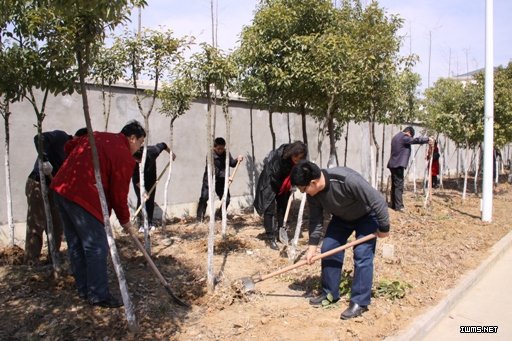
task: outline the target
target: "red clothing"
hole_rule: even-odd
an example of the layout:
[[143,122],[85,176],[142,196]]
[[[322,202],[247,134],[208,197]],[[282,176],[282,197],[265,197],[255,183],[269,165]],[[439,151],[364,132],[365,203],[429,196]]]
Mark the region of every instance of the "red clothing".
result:
[[[439,158],[440,156],[438,147],[436,146],[434,149],[433,153],[432,162],[432,176],[438,176],[439,174],[439,166],[440,168],[439,162]],[[429,166],[431,154],[431,150],[429,148],[429,152],[427,154],[428,163],[426,164]]]
[[[135,161],[130,151],[128,140],[124,134],[117,133],[94,132],[95,139],[100,163],[100,170],[103,186],[109,209],[109,215],[112,208],[120,223],[124,224],[129,222],[130,216],[127,201],[131,176],[135,165]],[[51,188],[62,196],[74,202],[96,217],[99,221],[103,223],[103,216],[94,174],[91,148],[87,136],[69,141],[65,146],[65,150],[69,155],[51,183]]]

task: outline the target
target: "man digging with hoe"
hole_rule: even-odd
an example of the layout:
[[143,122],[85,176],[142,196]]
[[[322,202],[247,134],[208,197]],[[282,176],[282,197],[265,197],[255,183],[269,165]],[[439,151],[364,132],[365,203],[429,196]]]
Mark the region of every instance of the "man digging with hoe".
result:
[[[359,239],[375,234],[379,237],[387,237],[389,233],[389,218],[387,205],[382,195],[376,190],[359,174],[350,168],[340,167],[321,170],[316,164],[308,161],[302,161],[293,168],[291,174],[291,184],[298,187],[300,191],[306,193],[310,211],[309,222],[309,247],[306,254],[306,260],[310,265],[314,260],[322,234],[324,212],[332,214],[332,218],[326,230],[321,249],[323,253],[345,244],[352,233]],[[367,310],[370,303],[373,277],[373,262],[376,245],[376,239],[372,238],[354,247],[354,275],[351,291],[351,297],[349,307],[341,314],[340,318],[345,320],[359,316]],[[321,277],[322,293],[317,297],[311,299],[310,304],[314,306],[324,306],[335,303],[340,299],[339,288],[344,255],[344,251],[321,259]]]

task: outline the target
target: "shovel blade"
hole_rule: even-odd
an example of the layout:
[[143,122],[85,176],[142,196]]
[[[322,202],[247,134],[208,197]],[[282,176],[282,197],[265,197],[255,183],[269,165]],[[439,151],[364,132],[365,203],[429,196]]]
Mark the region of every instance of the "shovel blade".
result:
[[253,279],[249,277],[245,277],[240,279],[242,286],[243,293],[244,292],[251,292],[255,290],[255,283]]
[[288,233],[287,229],[285,227],[281,227],[279,230],[279,239],[281,243],[287,245],[289,244]]

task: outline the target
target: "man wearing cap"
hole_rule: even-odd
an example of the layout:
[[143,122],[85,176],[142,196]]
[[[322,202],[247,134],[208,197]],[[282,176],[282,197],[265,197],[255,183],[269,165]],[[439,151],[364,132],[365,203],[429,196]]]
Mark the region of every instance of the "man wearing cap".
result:
[[390,207],[395,210],[400,212],[404,211],[403,199],[404,177],[405,170],[408,164],[411,153],[411,144],[420,144],[433,143],[434,139],[430,137],[420,137],[414,138],[415,132],[413,126],[408,126],[403,131],[396,134],[391,141],[391,154],[387,166],[390,169],[392,181],[391,192],[391,202]]

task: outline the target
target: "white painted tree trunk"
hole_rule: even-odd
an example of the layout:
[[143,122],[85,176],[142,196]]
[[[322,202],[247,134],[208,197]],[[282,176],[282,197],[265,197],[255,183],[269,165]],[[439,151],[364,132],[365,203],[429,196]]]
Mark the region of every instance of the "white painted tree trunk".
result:
[[79,65],[80,84],[82,95],[84,113],[88,134],[89,141],[91,145],[94,171],[104,222],[109,248],[112,260],[117,277],[124,306],[128,327],[131,332],[137,332],[139,329],[137,322],[133,305],[130,297],[126,280],[110,225],[108,206],[104,190],[102,184],[99,159],[92,128],[87,97],[87,90],[85,84],[85,72],[83,68],[80,52],[78,52],[77,60]]
[[225,108],[223,104],[224,113],[226,125],[226,138],[225,136],[226,143],[226,147],[225,154],[226,152],[225,163],[225,174],[224,189],[222,199],[222,225],[221,234],[224,239],[227,233],[227,200],[229,188],[230,161],[230,139],[231,117],[229,112],[229,108]]
[[174,121],[177,117],[175,116],[171,118],[170,127],[170,137],[169,142],[170,140],[169,147],[170,152],[169,155],[169,168],[165,184],[164,195],[164,205],[162,213],[162,219],[161,223],[163,229],[167,223],[167,213],[168,195],[169,187],[172,173],[173,161],[173,151],[174,135],[173,131],[174,127]]
[[207,287],[209,292],[212,293],[215,288],[214,263],[214,251],[215,229],[215,206],[214,185],[215,187],[214,178],[214,170],[212,153],[213,146],[212,123],[211,100],[209,96],[209,105],[206,122],[207,126],[207,132],[206,136],[207,142],[207,177],[209,189],[209,229],[207,247]]
[[469,167],[469,163],[468,161],[470,157],[470,147],[469,149],[466,143],[466,153],[464,161],[464,180],[462,196],[462,200],[466,200],[467,184]]
[[480,147],[478,147],[475,151],[475,167],[474,186],[474,192],[475,194],[478,193],[478,178],[480,167],[479,169],[480,163]]
[[[141,161],[139,165],[139,186],[141,206],[141,210],[143,221],[144,241],[144,245],[146,250],[149,255],[151,255],[151,245],[149,233],[149,225],[147,212],[145,203],[147,194],[145,183],[144,175],[145,165],[147,157],[147,147],[148,143],[144,143],[142,156]],[[145,141],[149,141],[149,114],[144,116],[144,121],[146,136]]]
[[9,235],[10,245],[13,246],[15,245],[15,226],[13,220],[12,196],[11,187],[10,162],[10,140],[9,119],[10,115],[9,108],[9,103],[7,102],[4,107],[5,112],[2,114],[4,118],[5,139],[4,142],[5,150],[4,161],[5,183],[5,188],[7,211],[7,223],[9,231]]

